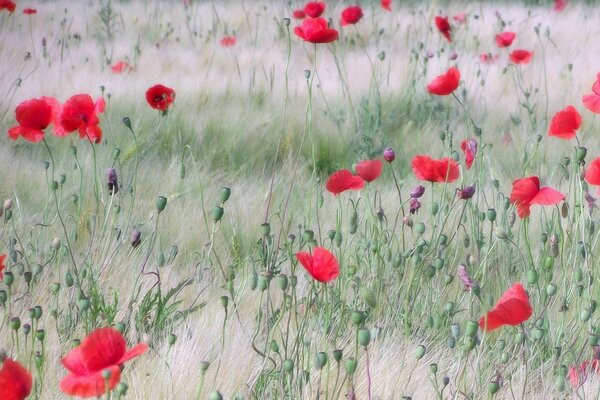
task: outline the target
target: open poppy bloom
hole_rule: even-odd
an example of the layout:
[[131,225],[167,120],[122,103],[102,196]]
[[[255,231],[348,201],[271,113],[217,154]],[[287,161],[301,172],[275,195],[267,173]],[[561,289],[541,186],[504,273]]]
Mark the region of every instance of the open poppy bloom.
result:
[[11,139],[16,140],[21,136],[25,139],[33,143],[40,142],[44,137],[44,131],[51,123],[55,122],[55,133],[62,131],[56,124],[60,110],[60,105],[58,101],[51,97],[41,97],[43,98],[26,100],[18,105],[15,111],[16,115],[16,119],[19,125],[8,129],[8,135]]
[[341,14],[341,20],[340,22],[342,26],[353,24],[356,24],[363,16],[363,12],[361,6],[351,6],[344,9]]
[[530,62],[533,55],[533,52],[521,49],[516,49],[518,50],[514,50],[510,53],[509,57],[512,62],[516,64],[527,64]]
[[30,394],[32,386],[32,377],[30,372],[19,363],[9,358],[7,358],[2,361],[2,366],[0,369],[0,399],[7,400],[23,400]]
[[140,343],[127,352],[125,340],[120,332],[113,328],[108,327],[97,329],[85,338],[79,346],[73,349],[62,359],[62,363],[70,373],[60,381],[60,390],[64,393],[72,396],[87,397],[98,397],[106,392],[106,382],[101,373],[106,370],[110,372],[110,376],[108,380],[108,389],[113,390],[120,381],[121,365],[127,361],[144,353],[148,347],[146,343]]
[[339,274],[339,267],[338,262],[334,255],[326,249],[322,247],[314,247],[312,256],[309,252],[300,252],[296,253],[296,257],[298,260],[315,280],[323,283],[327,283],[335,279]]
[[554,205],[565,199],[564,195],[556,190],[549,187],[544,187],[540,188],[540,184],[539,177],[535,176],[528,177],[514,180],[512,191],[510,195],[510,202],[516,205],[517,211],[520,218],[527,218],[530,214],[530,207],[535,204],[542,205]]
[[8,0],[0,0],[0,11],[2,10],[6,10],[11,13],[13,13],[14,12],[16,8],[16,4],[12,1]]
[[495,39],[496,41],[497,46],[501,48],[505,47],[509,47],[515,39],[516,35],[514,32],[507,31],[496,35]]
[[591,372],[595,372],[597,375],[600,374],[600,366],[597,358],[590,362],[586,360],[579,367],[573,366],[569,368],[568,377],[571,384],[574,388],[576,388],[581,385],[587,380],[588,376]]
[[224,36],[220,41],[220,45],[223,47],[232,47],[236,45],[237,40],[235,36]]
[[294,33],[299,37],[311,43],[329,43],[338,39],[338,31],[334,29],[328,28],[327,21],[323,18],[307,18],[303,20],[302,25],[294,28]]
[[567,0],[555,0],[554,2],[553,11],[557,12],[561,12],[565,8],[567,4]]
[[585,172],[585,179],[589,184],[594,185],[600,185],[600,157],[595,159],[589,164],[589,165]]
[[457,162],[451,158],[444,158],[437,160],[425,155],[417,155],[412,160],[411,166],[415,177],[420,180],[432,182],[447,182],[449,183],[455,181],[459,176],[459,167]]
[[119,61],[114,64],[111,67],[112,72],[118,74],[125,72],[131,71],[133,68],[125,61]]
[[37,10],[32,8],[25,8],[23,11],[24,14],[28,15],[32,15],[37,14]]
[[86,94],[79,94],[73,96],[66,101],[63,107],[60,119],[60,124],[66,134],[78,130],[80,138],[89,137],[90,140],[96,143],[100,143],[102,136],[102,129],[98,126],[99,122],[98,114],[104,111],[105,106],[105,102],[102,97],[98,98],[95,103],[90,95]]
[[596,81],[592,87],[593,94],[589,95],[584,95],[582,98],[583,103],[586,108],[596,114],[600,114],[600,73],[598,73]]
[[381,0],[380,3],[381,7],[385,10],[389,12],[393,11],[392,10],[391,6],[392,2],[392,0]]
[[326,7],[325,3],[321,1],[317,1],[313,2],[310,2],[306,3],[303,10],[307,17],[316,18],[321,16],[321,15],[324,11]]
[[2,281],[4,277],[4,273],[3,272],[6,267],[4,263],[5,257],[6,259],[6,254],[1,254],[0,257],[0,281]]
[[344,169],[334,172],[328,179],[326,186],[327,190],[335,195],[337,195],[347,190],[360,190],[364,187],[365,181],[359,176],[352,175],[351,171]]
[[553,136],[568,140],[573,138],[576,136],[576,132],[581,125],[582,119],[579,113],[573,106],[569,105],[563,110],[559,111],[553,116],[549,127],[548,134],[549,136]]
[[435,95],[448,95],[458,88],[460,81],[461,76],[459,71],[456,67],[451,67],[446,73],[437,77],[432,81],[431,81],[427,87],[428,92]]
[[462,141],[461,145],[461,149],[465,155],[465,162],[467,169],[470,169],[475,158],[477,154],[478,149],[477,140],[472,139]]
[[307,16],[306,15],[304,11],[305,10],[299,9],[295,9],[297,10],[293,10],[292,14],[293,18],[298,19],[303,19]]
[[505,325],[510,325],[514,326],[526,321],[532,316],[532,308],[529,302],[528,294],[520,283],[515,283],[510,289],[506,291],[498,301],[492,310],[488,311],[487,315],[479,319],[479,326],[483,329],[488,332],[492,331]]
[[366,182],[371,182],[378,178],[382,172],[382,168],[383,164],[381,160],[377,159],[373,160],[364,160],[358,163],[355,168],[356,173]]
[[172,89],[160,84],[158,84],[153,86],[146,91],[146,99],[148,103],[152,108],[157,109],[161,111],[166,111],[170,105],[174,102],[175,98],[175,91]]
[[437,28],[440,32],[446,39],[449,42],[451,42],[451,27],[448,20],[448,17],[435,16],[435,24]]

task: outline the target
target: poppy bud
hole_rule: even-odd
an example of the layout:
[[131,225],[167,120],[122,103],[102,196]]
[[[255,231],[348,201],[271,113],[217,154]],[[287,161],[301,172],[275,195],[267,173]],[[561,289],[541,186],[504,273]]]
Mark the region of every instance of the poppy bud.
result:
[[351,376],[354,374],[357,368],[357,362],[354,358],[350,358],[345,362],[346,373]]
[[29,284],[31,282],[32,278],[32,273],[29,271],[28,271],[23,274],[23,279],[24,277],[25,282]]
[[453,323],[450,328],[451,328],[451,334],[453,338],[457,339],[460,335],[460,325],[456,324],[458,323]]
[[343,351],[338,349],[333,351],[333,356],[334,360],[338,363],[340,362],[343,356]]
[[469,320],[468,322],[467,320],[466,331],[467,336],[473,337],[476,336],[478,329],[479,325],[478,325],[477,321]]
[[272,340],[270,345],[271,351],[272,351],[277,354],[279,354],[280,349],[276,341],[274,340]]
[[10,271],[6,271],[4,274],[3,282],[9,287],[14,283],[14,276],[12,272]]
[[336,231],[336,234],[334,239],[336,247],[341,247],[342,241],[342,235],[340,231]]
[[118,396],[118,397],[125,396],[125,393],[126,395],[128,389],[128,385],[122,382],[121,382],[117,385],[115,390]]
[[78,301],[78,307],[83,311],[90,309],[91,305],[91,303],[89,299],[87,298],[82,298],[82,299]]
[[258,277],[258,288],[262,291],[266,290],[268,286],[268,282],[269,283],[267,278],[261,275],[261,276]]
[[158,213],[161,213],[165,208],[167,204],[167,198],[163,196],[158,196],[156,202],[156,207],[158,211]]
[[358,342],[361,346],[366,347],[369,345],[371,338],[370,330],[366,328],[362,328],[358,330],[357,335]]
[[118,181],[117,174],[115,169],[111,167],[107,169],[108,192],[111,195],[118,193],[119,189],[118,185]]
[[576,151],[576,154],[578,162],[582,162],[585,158],[587,154],[587,148],[583,147],[578,147]]
[[199,367],[202,374],[206,372],[210,365],[210,363],[206,361],[202,361],[201,363],[200,361],[200,365]]
[[172,333],[168,335],[167,340],[167,341],[170,346],[175,344],[176,340],[177,340],[177,336],[174,334]]
[[217,205],[215,205],[212,210],[212,216],[213,220],[215,223],[219,221],[220,221],[223,216],[224,212],[224,209],[221,207]]
[[320,352],[316,354],[315,359],[315,367],[318,369],[322,369],[327,363],[327,356],[324,352]]
[[350,234],[352,234],[356,233],[358,226],[358,214],[356,210],[354,209],[351,214],[350,217]]
[[498,392],[500,388],[499,384],[495,381],[491,382],[490,382],[488,386],[488,390],[489,392],[492,396]]
[[462,189],[458,189],[457,188],[456,195],[458,199],[466,200],[472,198],[475,192],[475,187],[471,185],[472,186],[466,186],[466,187]]
[[271,232],[271,227],[269,223],[262,223],[260,227],[261,236],[264,237],[269,236]]
[[414,228],[416,233],[419,235],[421,235],[425,233],[426,227],[424,223],[420,222],[416,224],[415,224]]
[[307,243],[308,242],[312,241],[314,238],[314,231],[310,230],[305,230],[303,233],[302,238],[303,242]]
[[382,52],[378,53],[378,57],[380,61],[384,61],[385,59],[386,54],[385,51],[380,51]]
[[293,372],[294,364],[293,360],[289,359],[286,359],[283,364],[284,371],[285,371],[289,373]]
[[416,356],[417,360],[420,360],[424,356],[426,351],[426,347],[422,345],[419,345],[416,350]]
[[129,117],[124,117],[122,120],[123,124],[129,129],[131,130],[132,128],[131,121]]
[[492,208],[489,208],[486,213],[486,217],[490,222],[494,222],[496,218],[496,210]]
[[29,324],[25,324],[22,326],[22,330],[25,336],[26,336],[30,333],[31,329],[31,325]]
[[221,187],[219,195],[221,203],[225,203],[230,197],[231,192],[230,188],[226,187]]
[[499,239],[504,240],[508,238],[508,237],[505,230],[501,227],[496,227],[493,232],[495,236]]
[[417,213],[421,206],[421,203],[417,200],[418,199],[413,197],[410,201],[410,214],[414,214]]
[[551,297],[555,295],[557,291],[557,287],[555,284],[551,283],[546,287],[546,292],[549,297]]
[[4,201],[3,206],[4,211],[10,210],[12,207],[13,203],[12,199],[8,198]]
[[434,216],[438,213],[439,209],[439,204],[437,202],[433,202],[431,205],[431,211]]
[[135,228],[134,228],[132,232],[131,241],[131,246],[134,248],[138,246],[140,244],[141,240],[141,232],[139,229]]
[[17,331],[21,326],[21,322],[19,318],[18,317],[14,317],[10,319],[9,324],[10,328],[15,331]]
[[538,280],[539,276],[536,270],[530,270],[528,271],[527,272],[527,279],[529,284],[532,285],[536,284]]
[[375,295],[372,291],[367,288],[361,288],[360,292],[363,298],[367,304],[370,308],[375,308],[377,305],[377,300]]
[[447,344],[448,348],[453,349],[455,347],[456,343],[456,339],[453,337],[448,337],[447,342]]
[[214,391],[209,394],[209,400],[223,400],[223,397],[219,391]]
[[8,297],[7,294],[6,290],[2,289],[1,291],[0,289],[0,305],[4,305],[6,302]]
[[297,276],[295,275],[291,275],[290,278],[290,284],[292,288],[295,288],[297,285]]
[[585,309],[580,312],[580,318],[582,322],[586,322],[590,319],[592,314],[590,310],[589,309]]
[[228,305],[229,298],[226,296],[221,296],[221,298],[220,298],[222,306],[226,309],[227,309]]
[[425,187],[423,186],[419,185],[415,187],[410,194],[410,198],[411,197],[416,199],[422,197],[425,191]]
[[384,159],[389,163],[393,162],[395,159],[395,151],[390,147],[389,147],[384,150]]
[[280,289],[280,290],[284,291],[287,289],[288,285],[288,279],[286,275],[282,273],[283,274],[279,274],[277,280],[277,285]]
[[311,75],[311,71],[309,70],[304,70],[304,75],[305,79],[309,79]]

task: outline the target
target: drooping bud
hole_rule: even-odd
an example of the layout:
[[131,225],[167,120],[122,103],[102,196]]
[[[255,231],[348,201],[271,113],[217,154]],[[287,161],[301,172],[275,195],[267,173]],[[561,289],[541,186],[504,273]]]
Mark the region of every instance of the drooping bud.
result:
[[411,197],[416,199],[422,197],[425,192],[425,187],[420,185],[419,185],[415,187],[410,194],[410,198]]
[[421,204],[418,199],[413,197],[410,201],[410,213],[413,214],[417,213],[421,206]]
[[456,195],[458,199],[467,200],[473,197],[473,196],[475,192],[475,186],[471,185],[467,186],[462,189],[457,189],[456,191]]
[[135,228],[134,228],[132,232],[131,241],[131,246],[134,248],[138,246],[140,244],[141,240],[141,232],[139,229]]

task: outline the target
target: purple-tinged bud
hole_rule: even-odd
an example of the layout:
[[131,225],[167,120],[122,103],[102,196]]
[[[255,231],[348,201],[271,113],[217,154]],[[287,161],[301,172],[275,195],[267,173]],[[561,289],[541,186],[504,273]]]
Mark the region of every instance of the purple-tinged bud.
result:
[[468,273],[465,265],[464,264],[460,264],[457,269],[457,275],[458,275],[460,279],[466,287],[467,290],[469,290],[473,287],[474,283],[474,282]]
[[414,200],[415,199],[422,197],[425,191],[425,187],[420,185],[419,185],[415,187],[410,194],[410,198],[411,196]]
[[135,228],[134,228],[132,232],[131,242],[131,246],[135,248],[136,247],[140,244],[141,240],[141,232],[139,229]]
[[594,209],[596,201],[596,197],[595,199],[589,192],[586,192],[585,195],[585,199],[587,203],[590,210],[591,211]]
[[413,223],[412,219],[408,216],[404,216],[403,219],[403,224],[407,226],[412,228],[413,224]]
[[431,51],[427,51],[426,53],[426,57],[429,58],[433,58],[434,55]]
[[390,147],[389,147],[384,150],[384,159],[389,163],[393,162],[395,159],[395,151]]
[[117,174],[115,169],[111,167],[107,169],[108,191],[110,195],[116,194],[119,191]]
[[456,60],[458,58],[458,54],[454,52],[454,53],[451,54],[449,58],[451,60]]
[[472,185],[468,186],[467,186],[462,189],[458,189],[456,190],[456,194],[457,198],[464,200],[467,200],[474,196],[475,191],[475,187]]
[[417,213],[421,206],[421,203],[417,200],[418,199],[413,197],[410,201],[410,213],[413,214]]

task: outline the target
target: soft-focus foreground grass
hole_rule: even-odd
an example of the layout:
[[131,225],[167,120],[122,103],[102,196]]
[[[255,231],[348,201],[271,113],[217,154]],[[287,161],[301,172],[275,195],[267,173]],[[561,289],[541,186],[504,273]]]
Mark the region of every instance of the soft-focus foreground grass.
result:
[[[578,140],[588,148],[588,158],[598,156],[597,120],[580,105],[581,94],[588,93],[599,66],[600,8],[571,3],[563,13],[553,13],[548,5],[527,7],[516,4],[395,5],[392,14],[383,12],[377,4],[364,4],[365,18],[355,27],[342,28],[338,43],[318,46],[310,119],[306,111],[309,98],[304,70],[315,71],[314,47],[289,34],[282,20],[292,14],[285,2],[195,2],[188,8],[177,2],[101,2],[35,2],[36,16],[0,14],[0,89],[0,124],[3,133],[14,124],[14,106],[31,97],[54,96],[63,101],[77,92],[108,99],[101,124],[106,140],[96,147],[99,204],[94,193],[94,162],[90,144],[73,136],[67,139],[49,138],[58,174],[66,175],[58,191],[76,261],[91,277],[85,288],[95,314],[81,312],[77,290],[67,288],[68,251],[50,248],[55,236],[66,242],[47,183],[50,172],[43,163],[50,160],[44,147],[0,137],[0,195],[14,200],[13,217],[0,225],[0,253],[17,248],[11,309],[1,309],[0,345],[19,358],[8,320],[12,316],[27,322],[27,309],[40,304],[45,310],[39,326],[46,330],[43,399],[58,398],[58,379],[64,372],[58,361],[78,338],[98,324],[125,322],[130,340],[149,339],[153,348],[123,372],[132,399],[198,398],[201,361],[210,361],[200,399],[216,388],[226,397],[282,398],[285,391],[293,398],[314,398],[332,388],[338,371],[331,351],[344,350],[337,392],[329,391],[328,399],[348,393],[344,361],[351,356],[359,360],[354,380],[357,398],[366,398],[370,379],[374,398],[435,398],[446,375],[450,381],[443,398],[485,398],[489,382],[502,376],[504,385],[497,398],[597,398],[598,385],[592,380],[576,391],[556,389],[562,368],[591,358],[597,316],[583,322],[580,315],[600,293],[594,284],[598,234],[591,227],[598,213],[584,213],[576,163],[574,145],[545,137],[547,122],[554,112],[574,103],[585,118]],[[413,154],[449,155],[461,140],[474,136],[467,115],[481,128],[480,149],[484,149],[472,171],[462,170],[461,181],[446,188],[428,186],[422,209],[412,222],[435,226],[431,205],[435,200],[450,217],[444,232],[452,240],[441,268],[434,257],[416,258],[387,237],[398,220],[399,204],[390,169],[361,193],[343,194],[340,202],[324,190],[324,181],[330,172],[379,155],[387,145],[396,149],[395,171],[400,178],[404,200],[416,182],[409,170]],[[275,268],[288,275],[305,230],[313,230],[320,245],[334,248],[341,265],[336,302],[314,311],[306,302],[312,295],[312,283],[300,266],[294,312],[277,310],[285,303],[274,278],[267,291],[250,290],[256,275],[264,276],[262,231],[273,173],[274,177],[269,217],[274,243],[282,248]],[[538,282],[528,286],[535,311],[523,340],[520,328],[509,327],[479,338],[480,344],[469,352],[462,349],[465,323],[482,315],[512,282],[527,282],[527,271],[539,273]],[[571,213],[564,219],[556,208],[534,209],[528,228],[534,262],[531,266],[521,255],[527,251],[522,221],[511,224],[510,210],[503,207],[513,179],[534,174],[566,193]],[[454,52],[463,77],[458,95],[467,107],[463,110],[453,98],[432,98],[424,89],[430,79],[446,70]],[[536,53],[530,66],[508,67],[507,52],[495,48],[494,34],[507,29],[517,32],[516,46]],[[147,106],[143,92],[158,82],[176,90],[176,103],[165,118]],[[272,351],[272,340],[280,346],[288,331],[299,348],[291,388],[282,368],[284,355]],[[363,348],[355,348],[356,328],[349,317],[356,310],[365,311],[373,339],[369,347],[369,375]],[[433,26],[434,15],[467,13],[467,24],[455,26],[453,44],[448,45]],[[456,187],[476,183],[478,193],[466,209],[460,231],[461,209],[446,210]],[[457,264],[465,263],[482,284],[480,301],[454,278]],[[543,263],[552,251],[541,242],[542,233],[561,235],[561,254],[550,271]],[[105,188],[105,169],[115,164],[124,188],[112,199]],[[144,293],[164,293],[186,283],[167,304],[171,309],[141,301]],[[221,223],[212,223],[211,208],[219,202],[220,186],[232,188]],[[350,200],[360,198],[358,232],[350,234]],[[130,73],[113,74],[109,65],[125,59],[135,68]],[[407,231],[407,250],[422,241],[440,239]],[[322,373],[313,367],[314,354],[324,351],[330,360]],[[142,245],[132,249],[128,240],[134,226],[142,232]],[[158,225],[155,198],[160,195],[169,198]],[[234,48],[220,48],[219,39],[226,34],[238,36]],[[490,234],[497,225],[509,232],[515,244]],[[477,219],[490,208],[497,209],[497,224]],[[480,52],[500,53],[492,65],[479,62]],[[449,347],[453,322],[462,328],[454,348]],[[330,4],[327,16],[337,21],[341,5]],[[230,297],[224,333],[222,295]],[[129,117],[139,142],[137,146],[122,117]],[[342,239],[327,240],[328,231],[337,228]],[[38,271],[30,286],[20,274]],[[547,297],[546,285],[557,284],[557,295]],[[158,288],[155,275],[140,275],[141,270],[161,273]],[[427,349],[423,359],[415,357],[419,344]],[[313,128],[300,149],[308,120]],[[321,192],[324,200],[316,218],[315,205]],[[54,282],[62,284],[58,296],[50,293]],[[385,214],[384,223],[376,218],[379,206]],[[172,346],[167,339],[171,333],[178,338]],[[297,323],[284,324],[293,313]],[[584,258],[579,241],[588,246]],[[313,166],[321,182],[312,179]]]

